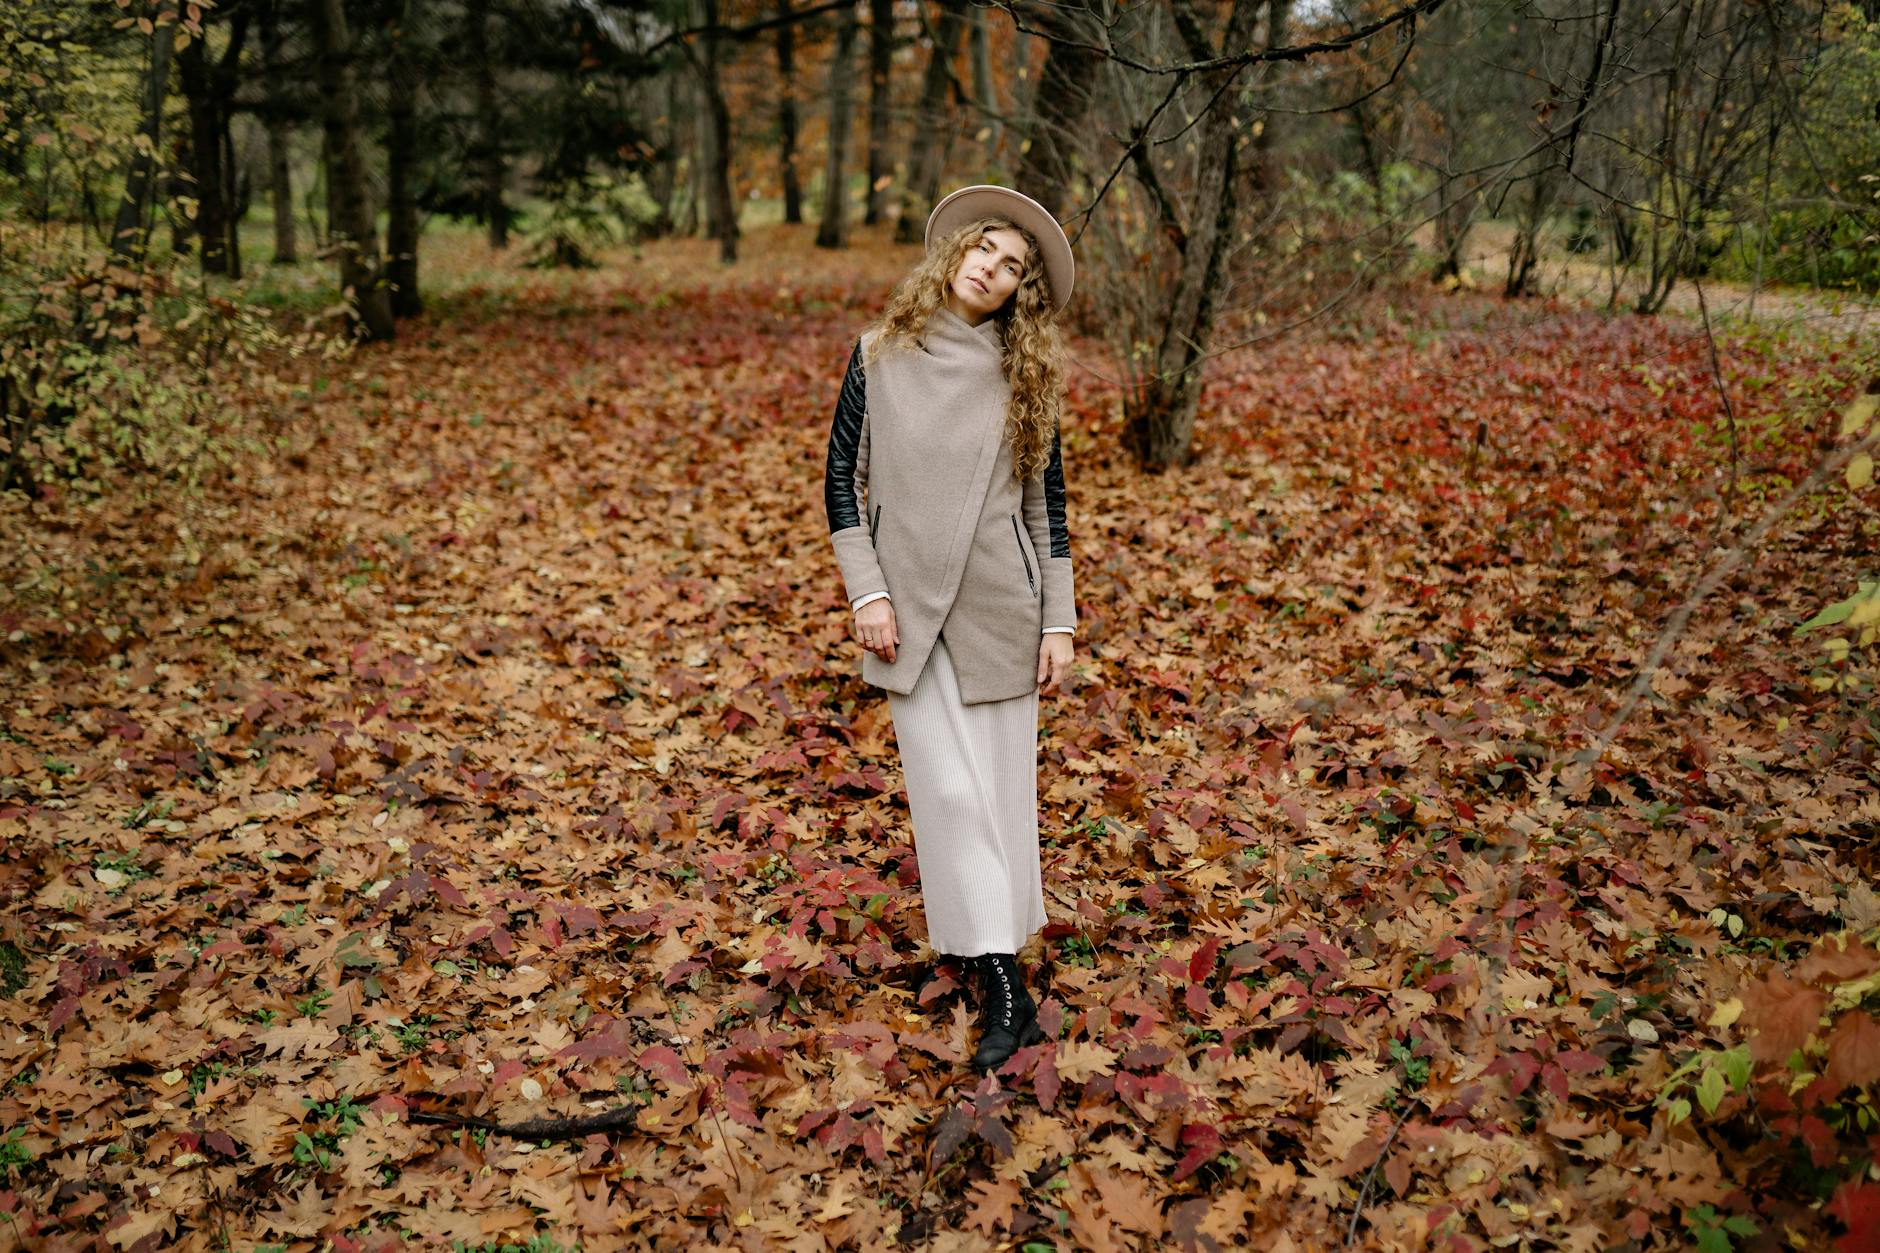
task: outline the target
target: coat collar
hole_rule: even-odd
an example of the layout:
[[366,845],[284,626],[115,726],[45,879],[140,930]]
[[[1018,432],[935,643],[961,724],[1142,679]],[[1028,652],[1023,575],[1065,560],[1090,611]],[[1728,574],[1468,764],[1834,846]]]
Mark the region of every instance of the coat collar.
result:
[[945,324],[953,331],[976,336],[997,349],[1002,353],[1003,341],[998,317],[989,316],[976,326],[967,322],[942,301],[937,307],[933,322]]

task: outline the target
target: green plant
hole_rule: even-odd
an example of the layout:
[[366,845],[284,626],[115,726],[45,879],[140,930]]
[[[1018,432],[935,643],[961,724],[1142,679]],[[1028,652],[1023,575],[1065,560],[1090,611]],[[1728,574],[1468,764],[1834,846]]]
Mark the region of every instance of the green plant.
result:
[[434,1015],[422,1014],[416,1016],[408,1023],[395,1019],[388,1019],[387,1023],[395,1029],[394,1038],[405,1053],[420,1051],[428,1041],[428,1029],[436,1020]]
[[10,942],[0,941],[0,995],[10,996],[24,986],[27,981],[25,956],[19,948]]
[[1737,1215],[1719,1215],[1710,1205],[1701,1204],[1682,1212],[1682,1223],[1691,1231],[1696,1246],[1700,1253],[1730,1253],[1735,1246],[1731,1236],[1747,1237],[1756,1235],[1760,1229],[1751,1220]]
[[1706,1115],[1714,1114],[1724,1098],[1731,1091],[1741,1092],[1747,1088],[1752,1068],[1750,1052],[1746,1044],[1728,1050],[1700,1053],[1685,1060],[1661,1085],[1657,1103],[1667,1110],[1669,1121],[1674,1124],[1690,1117],[1692,1107],[1690,1097],[1673,1096],[1681,1087],[1688,1087]]
[[1074,932],[1059,939],[1058,960],[1062,965],[1094,968],[1097,964],[1097,957],[1094,945],[1088,936],[1081,932]]
[[1391,1061],[1402,1068],[1407,1086],[1412,1089],[1420,1089],[1427,1083],[1429,1076],[1429,1060],[1415,1055],[1414,1049],[1423,1042],[1413,1036],[1409,1041],[1393,1039],[1388,1047]]
[[598,264],[593,254],[601,248],[620,241],[636,239],[642,227],[656,219],[659,210],[637,177],[622,182],[600,173],[585,173],[554,182],[546,192],[548,211],[539,227],[530,233],[523,264],[539,268],[592,268]]
[[337,1151],[342,1141],[359,1128],[363,1115],[363,1107],[356,1103],[351,1096],[343,1096],[334,1101],[317,1102],[310,1098],[303,1098],[303,1104],[323,1125],[310,1132],[303,1130],[295,1133],[292,1155],[296,1161],[323,1171],[331,1169],[332,1154]]
[[22,1171],[33,1164],[35,1160],[30,1149],[23,1144],[25,1132],[24,1127],[13,1127],[4,1137],[0,1137],[0,1173],[10,1176],[17,1171]]

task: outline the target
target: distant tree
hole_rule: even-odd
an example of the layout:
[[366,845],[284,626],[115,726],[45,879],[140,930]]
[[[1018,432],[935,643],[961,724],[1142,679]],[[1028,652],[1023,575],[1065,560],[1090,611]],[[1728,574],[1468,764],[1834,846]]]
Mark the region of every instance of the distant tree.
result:
[[958,53],[965,28],[964,0],[940,0],[938,17],[910,141],[907,181],[903,188],[896,232],[896,242],[917,242],[923,238],[925,220],[937,200],[949,143],[959,129],[953,95],[954,78],[951,66]]
[[858,24],[854,4],[846,4],[839,12],[835,45],[829,65],[827,95],[829,116],[827,129],[826,160],[821,217],[816,243],[818,247],[837,248],[847,247],[848,231],[846,204],[846,161],[851,115],[850,69]]
[[134,265],[144,258],[147,239],[146,216],[151,204],[163,109],[179,16],[177,0],[157,0],[150,21],[150,51],[142,88],[139,129],[126,163],[123,192],[112,231],[111,251],[115,260]]
[[342,289],[351,295],[358,327],[368,339],[389,340],[395,336],[392,307],[383,276],[383,260],[379,252],[373,213],[368,196],[359,119],[359,97],[353,61],[353,45],[342,0],[310,0],[309,6],[316,51],[328,165],[330,229]]
[[384,0],[381,17],[386,44],[385,94],[387,117],[387,245],[386,272],[392,310],[399,317],[414,316],[424,311],[419,279],[418,131],[417,104],[419,78],[426,68],[419,64],[419,42],[412,28],[414,13],[425,0]]
[[1024,19],[1046,38],[1047,47],[1032,103],[1024,155],[1014,180],[1015,188],[1061,215],[1074,179],[1069,154],[1091,104],[1094,90],[1100,79],[1101,54],[1091,49],[1101,30],[1087,0],[1066,0],[1061,4],[1026,6]]
[[731,188],[732,139],[729,108],[720,79],[724,42],[719,32],[719,0],[702,0],[706,32],[702,39],[703,53],[697,68],[707,107],[706,117],[707,157],[703,164],[710,234],[720,243],[720,260],[728,264],[736,261],[739,233],[735,202]]
[[776,0],[776,15],[780,20],[775,31],[775,44],[778,67],[778,118],[780,178],[784,202],[783,221],[799,225],[802,221],[802,193],[797,170],[798,122],[796,107],[795,65],[796,23],[790,20],[793,0]]
[[479,214],[486,225],[490,248],[500,251],[508,247],[511,213],[505,201],[506,166],[503,139],[503,116],[497,101],[496,66],[490,46],[491,0],[465,0],[464,17],[469,70],[473,86],[475,138],[469,155],[476,169],[480,198]]
[[864,220],[871,227],[880,221],[887,207],[892,174],[890,152],[892,112],[891,74],[894,49],[894,0],[869,0],[869,124],[866,162],[868,182]]
[[[178,79],[189,106],[191,193],[196,203],[194,225],[203,272],[240,277],[240,253],[236,213],[236,172],[230,128],[233,101],[240,78],[241,57],[254,7],[243,0],[234,1],[206,11],[203,38],[188,39],[176,56]],[[210,55],[209,34],[224,27],[227,32],[225,47],[219,57]]]
[[281,27],[280,0],[257,0],[262,49],[262,87],[265,98],[259,110],[267,141],[270,198],[274,233],[274,263],[297,264],[298,248],[293,202],[290,142],[294,111],[288,104],[283,32]]

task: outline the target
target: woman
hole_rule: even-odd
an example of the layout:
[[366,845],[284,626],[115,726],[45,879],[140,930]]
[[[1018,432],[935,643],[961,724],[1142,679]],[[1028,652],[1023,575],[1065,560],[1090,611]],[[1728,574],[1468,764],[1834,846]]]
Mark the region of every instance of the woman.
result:
[[1070,296],[1074,268],[1068,240],[1044,206],[1007,188],[978,185],[957,190],[935,206],[926,226],[926,257],[896,289],[880,322],[862,334],[852,352],[832,423],[824,488],[831,539],[853,611],[853,635],[864,647],[862,677],[887,692],[906,783],[931,946],[938,953],[967,959],[980,976],[980,1038],[972,1065],[981,1072],[1001,1066],[1017,1048],[1043,1039],[1015,955],[1045,921],[1038,850],[1036,740],[1040,686],[1054,689],[1069,671],[1076,618],[1058,426],[1063,355],[1055,321]]

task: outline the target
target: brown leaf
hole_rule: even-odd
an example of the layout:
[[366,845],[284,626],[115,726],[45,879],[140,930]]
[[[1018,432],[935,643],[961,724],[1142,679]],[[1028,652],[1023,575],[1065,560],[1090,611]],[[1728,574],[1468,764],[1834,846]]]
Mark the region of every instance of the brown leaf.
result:
[[1827,1041],[1827,1065],[1824,1076],[1839,1087],[1860,1087],[1880,1080],[1880,1021],[1861,1009],[1855,1008],[1842,1015]]
[[1745,985],[1741,993],[1746,1009],[1740,1023],[1749,1034],[1748,1041],[1752,1056],[1758,1063],[1784,1064],[1794,1050],[1803,1046],[1816,1028],[1819,1019],[1828,1002],[1828,993],[1787,977],[1778,971],[1761,980]]
[[1832,985],[1862,978],[1880,968],[1880,952],[1849,932],[1839,936],[1824,937],[1792,970],[1793,977],[1805,983],[1821,985]]
[[1013,1211],[1022,1203],[1023,1195],[1016,1180],[979,1180],[974,1183],[968,1194],[970,1209],[964,1221],[965,1226],[989,1237],[1009,1224]]

